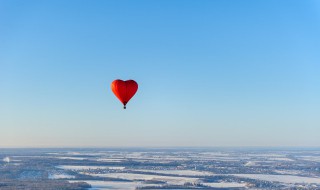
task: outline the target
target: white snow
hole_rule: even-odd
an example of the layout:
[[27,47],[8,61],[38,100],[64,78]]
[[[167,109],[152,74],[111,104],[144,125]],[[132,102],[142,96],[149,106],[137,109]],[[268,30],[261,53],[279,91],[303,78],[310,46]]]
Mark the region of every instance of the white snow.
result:
[[281,174],[293,175],[297,175],[303,173],[301,171],[297,170],[274,170],[274,172]]
[[160,174],[167,174],[178,175],[195,176],[209,176],[214,174],[211,172],[200,171],[192,170],[135,170],[133,171],[150,172]]
[[10,158],[9,157],[5,157],[4,159],[3,157],[3,162],[5,162],[9,163],[10,162]]
[[106,162],[119,162],[126,161],[126,159],[120,158],[101,158],[97,159],[97,161]]
[[217,152],[202,152],[204,153],[199,153],[199,155],[210,156],[229,156],[229,153]]
[[260,180],[269,181],[275,181],[285,183],[293,183],[291,184],[298,183],[315,183],[320,184],[320,178],[306,177],[297,176],[291,175],[277,175],[259,174],[229,174],[234,176],[247,178]]
[[76,171],[81,170],[94,170],[103,169],[118,170],[122,170],[126,168],[124,167],[108,166],[81,166],[65,165],[59,165],[61,166],[57,166],[57,168],[68,170],[72,170]]
[[316,162],[320,162],[320,156],[299,156],[298,158],[302,159],[303,160]]
[[290,158],[280,157],[270,157],[272,158],[268,158],[268,160],[277,161],[295,161],[291,159]]
[[67,179],[74,178],[76,177],[71,175],[65,174],[50,174],[49,177],[49,179]]
[[204,185],[216,188],[233,188],[246,187],[247,185],[246,183],[242,183],[226,182],[223,182],[219,183],[201,183]]
[[72,183],[75,182],[85,182],[91,185],[93,187],[89,189],[92,190],[108,190],[112,189],[125,190],[135,190],[137,186],[138,187],[155,186],[159,186],[159,184],[144,184],[141,182],[130,182],[112,181],[104,181],[86,180],[70,180],[68,181]]
[[121,179],[136,180],[152,180],[167,181],[169,185],[170,184],[182,185],[187,182],[194,183],[198,181],[198,178],[181,177],[171,176],[152,175],[144,174],[123,173],[113,173],[99,174],[95,174],[84,172],[83,174],[94,176],[103,177],[117,178]]
[[248,161],[245,165],[244,163],[244,166],[249,166],[247,167],[252,166],[256,166],[257,165],[256,162],[252,161]]
[[78,157],[57,157],[55,158],[61,159],[65,159],[78,160],[84,160],[88,158]]

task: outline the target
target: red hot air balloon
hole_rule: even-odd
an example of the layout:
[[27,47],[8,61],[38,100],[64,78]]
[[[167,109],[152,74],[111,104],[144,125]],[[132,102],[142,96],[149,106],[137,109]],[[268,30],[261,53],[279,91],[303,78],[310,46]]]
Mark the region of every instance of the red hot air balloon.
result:
[[111,88],[116,97],[123,103],[124,107],[124,109],[126,109],[126,105],[133,96],[134,96],[138,89],[138,84],[133,80],[129,80],[125,81],[118,79],[116,80],[114,80],[111,84]]

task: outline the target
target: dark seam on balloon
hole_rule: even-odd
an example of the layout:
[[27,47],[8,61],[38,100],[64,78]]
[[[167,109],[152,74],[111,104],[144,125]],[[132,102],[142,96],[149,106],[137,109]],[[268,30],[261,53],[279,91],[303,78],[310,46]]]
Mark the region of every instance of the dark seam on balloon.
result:
[[125,87],[125,98],[124,105],[126,105],[128,101],[128,94],[127,81],[124,81]]

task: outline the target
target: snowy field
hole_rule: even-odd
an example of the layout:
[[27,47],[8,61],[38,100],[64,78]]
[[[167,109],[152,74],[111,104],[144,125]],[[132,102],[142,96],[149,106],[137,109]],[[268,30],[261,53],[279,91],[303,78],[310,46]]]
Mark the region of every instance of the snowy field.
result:
[[301,183],[299,184],[308,183],[312,184],[310,183],[320,184],[320,176],[319,178],[309,177],[305,177],[290,175],[276,175],[258,174],[233,174],[233,175],[238,177],[254,179],[267,181],[276,182],[286,183],[290,184]]
[[101,177],[105,177],[121,179],[129,180],[134,181],[144,181],[153,180],[167,182],[168,184],[181,185],[182,185],[189,182],[190,183],[196,183],[198,180],[198,178],[182,177],[165,176],[157,175],[144,174],[126,173],[112,173],[100,174],[82,173],[84,174]]
[[125,169],[125,167],[121,167],[109,166],[78,166],[70,165],[72,166],[64,165],[60,165],[62,166],[57,166],[57,168],[68,170],[103,170],[107,169],[112,170],[121,170]]
[[63,182],[72,184],[82,190],[88,189],[93,190],[117,189],[121,190],[134,189],[206,189],[214,188],[223,189],[294,189],[320,189],[320,150],[288,150],[224,149],[127,149],[73,149],[49,150],[16,151],[12,150],[0,152],[0,179],[39,181],[47,180],[51,183],[59,183]]

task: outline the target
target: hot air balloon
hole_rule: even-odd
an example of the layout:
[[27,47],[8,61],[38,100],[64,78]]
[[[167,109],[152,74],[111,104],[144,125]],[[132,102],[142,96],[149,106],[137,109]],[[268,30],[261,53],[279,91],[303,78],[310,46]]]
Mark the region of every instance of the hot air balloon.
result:
[[133,80],[129,80],[125,81],[118,79],[116,80],[114,80],[111,84],[111,88],[116,97],[123,103],[124,107],[124,109],[126,109],[126,105],[133,96],[134,96],[138,89],[138,83]]

